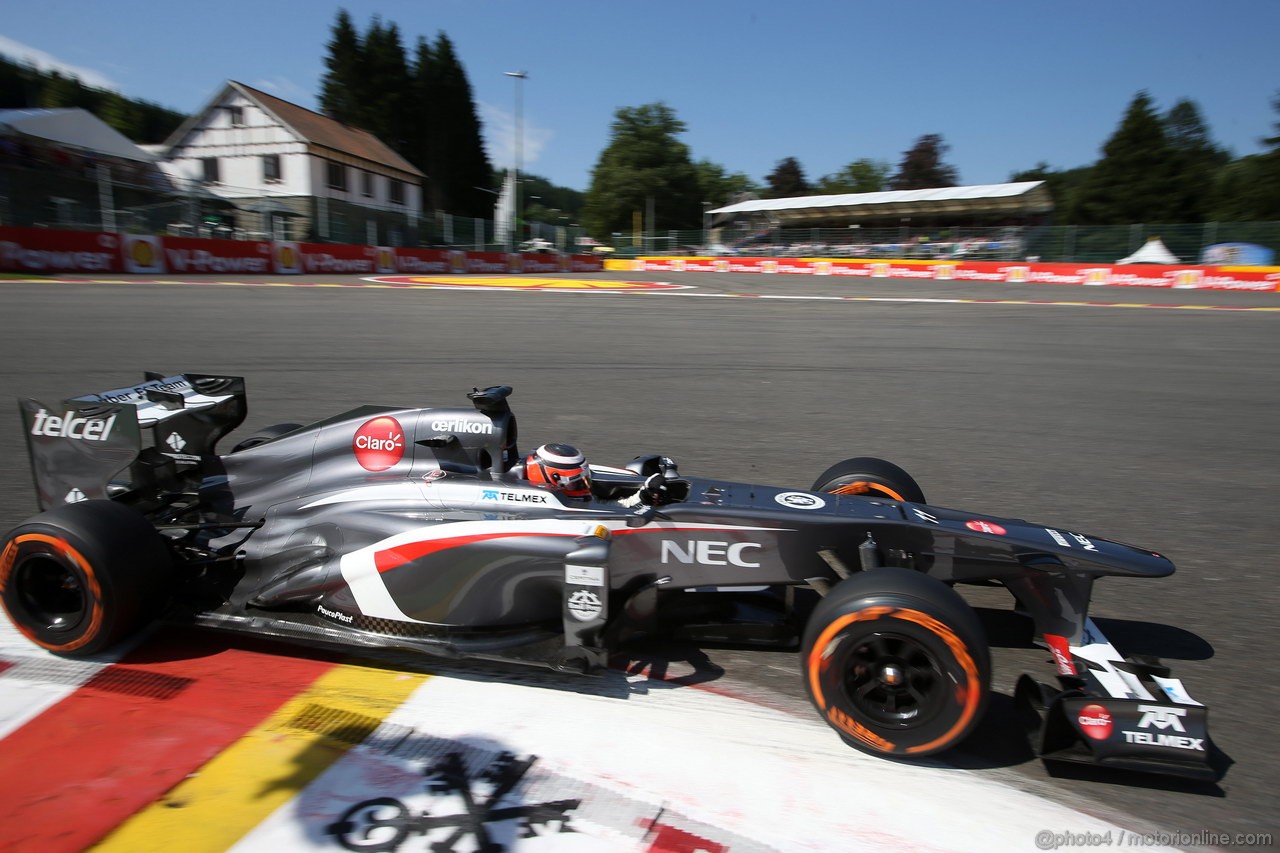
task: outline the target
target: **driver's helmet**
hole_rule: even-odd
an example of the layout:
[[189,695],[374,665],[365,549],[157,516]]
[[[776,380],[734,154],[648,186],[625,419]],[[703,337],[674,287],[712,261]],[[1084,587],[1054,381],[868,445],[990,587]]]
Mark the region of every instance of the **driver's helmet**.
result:
[[530,482],[548,487],[569,497],[589,497],[591,482],[590,469],[583,454],[573,446],[557,443],[542,445],[526,458],[525,475]]

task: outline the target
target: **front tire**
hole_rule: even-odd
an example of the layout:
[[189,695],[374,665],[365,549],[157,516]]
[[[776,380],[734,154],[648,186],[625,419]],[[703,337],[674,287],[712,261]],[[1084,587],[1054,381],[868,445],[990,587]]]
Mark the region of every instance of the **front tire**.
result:
[[942,752],[958,744],[978,725],[985,709],[990,683],[990,655],[981,625],[968,603],[941,582],[915,571],[897,568],[881,568],[856,574],[837,584],[817,605],[805,629],[801,661],[806,690],[817,711],[847,743],[863,751],[885,757],[918,758]]
[[167,594],[171,558],[162,537],[143,516],[126,506],[104,499],[64,505],[36,516],[9,532],[0,548],[0,601],[13,624],[31,641],[54,653],[74,657],[95,655],[129,636],[156,615]]
[[841,495],[856,495],[927,504],[923,491],[916,481],[901,467],[882,459],[871,457],[858,457],[836,463],[821,474],[815,482],[812,491]]

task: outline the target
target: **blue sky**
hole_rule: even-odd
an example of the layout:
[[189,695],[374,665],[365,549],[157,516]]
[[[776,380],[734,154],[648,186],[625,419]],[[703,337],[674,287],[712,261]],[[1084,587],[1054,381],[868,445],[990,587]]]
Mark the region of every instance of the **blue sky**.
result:
[[796,157],[812,181],[862,157],[897,163],[921,134],[941,134],[963,184],[997,183],[1042,160],[1059,169],[1092,163],[1137,91],[1146,89],[1162,111],[1184,96],[1198,102],[1216,141],[1240,155],[1258,152],[1278,117],[1269,104],[1280,88],[1280,3],[1273,0],[1131,0],[916,2],[845,0],[652,0],[648,3],[572,0],[535,3],[500,0],[394,0],[329,3],[318,0],[224,0],[214,3],[137,0],[8,0],[0,19],[0,53],[77,73],[82,80],[185,112],[195,112],[230,78],[314,109],[336,10],[345,7],[363,32],[375,14],[397,25],[410,52],[418,37],[448,33],[472,83],[491,159],[500,168],[511,162],[516,82],[502,72],[524,69],[524,167],[561,185],[585,190],[617,107],[665,101],[688,127],[682,138],[693,153],[761,182],[783,157]]

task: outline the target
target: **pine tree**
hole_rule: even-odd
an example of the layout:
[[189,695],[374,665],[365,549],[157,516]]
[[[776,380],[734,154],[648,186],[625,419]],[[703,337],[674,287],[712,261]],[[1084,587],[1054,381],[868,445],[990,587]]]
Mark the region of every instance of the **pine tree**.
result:
[[475,188],[487,186],[492,170],[482,140],[482,125],[475,109],[472,88],[452,43],[446,34],[440,32],[430,53],[433,72],[428,78],[434,80],[434,89],[430,92],[431,100],[419,103],[419,111],[432,113],[430,140],[434,152],[430,159],[434,171],[424,169],[432,178],[427,184],[435,190],[449,210],[460,215],[487,217],[492,215],[493,196]]
[[339,11],[332,31],[333,35],[327,46],[326,66],[328,70],[322,80],[319,102],[322,112],[340,122],[354,124],[359,117],[359,104],[364,93],[360,90],[362,49],[362,41],[348,13],[344,9]]
[[777,163],[774,170],[765,179],[768,186],[764,196],[770,198],[784,198],[804,196],[810,194],[811,188],[804,174],[803,168],[797,159],[793,157],[787,157]]
[[1230,161],[1230,156],[1213,143],[1208,127],[1195,102],[1182,98],[1167,113],[1164,120],[1166,136],[1173,153],[1171,171],[1176,181],[1176,196],[1170,222],[1204,222],[1210,206],[1214,183],[1218,172]]
[[1135,96],[1118,128],[1104,145],[1103,156],[1093,167],[1079,194],[1072,219],[1080,224],[1097,225],[1176,222],[1180,209],[1178,182],[1179,157],[1169,142],[1164,121],[1155,111],[1149,94],[1143,90]]
[[911,149],[905,152],[897,172],[889,179],[888,187],[893,190],[908,190],[955,186],[958,182],[958,173],[954,167],[942,162],[949,148],[940,135],[928,134],[919,138]]

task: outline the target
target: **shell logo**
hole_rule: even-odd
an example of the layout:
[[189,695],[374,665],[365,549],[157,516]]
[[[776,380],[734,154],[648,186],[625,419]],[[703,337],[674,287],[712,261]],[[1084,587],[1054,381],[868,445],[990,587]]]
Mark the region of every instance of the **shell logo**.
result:
[[871,265],[871,277],[880,278],[886,278],[890,277],[891,267],[889,264],[881,263],[875,263]]
[[386,247],[382,247],[378,249],[376,261],[379,271],[391,271],[395,270],[395,257],[392,249]]
[[1203,270],[1177,270],[1174,275],[1174,280],[1173,287],[1177,289],[1193,289],[1201,286],[1203,279]]
[[290,243],[275,243],[275,273],[298,273],[298,259],[299,261],[298,247]]
[[454,273],[467,273],[467,260],[465,252],[458,250],[450,250],[449,257],[450,270]]
[[1109,283],[1110,272],[1110,268],[1094,268],[1082,270],[1084,278],[1082,283],[1086,285],[1105,285]]
[[130,253],[134,263],[143,266],[149,266],[153,264],[155,260],[155,254],[154,249],[148,242],[140,241],[134,241],[130,249]]
[[831,275],[831,262],[819,261],[814,263],[813,268],[813,275]]
[[715,272],[729,272],[730,268],[729,260],[718,259],[714,261],[713,267]]
[[520,254],[516,253],[508,254],[508,270],[512,273],[520,273],[522,270],[523,260]]
[[560,272],[568,272],[572,270],[572,258],[568,255],[561,255],[558,260],[558,264]]
[[685,271],[686,267],[686,263],[684,259],[674,259],[672,265],[673,271],[681,272]]
[[764,260],[761,265],[762,273],[771,274],[777,273],[778,265],[776,261],[772,260]]
[[153,273],[162,271],[162,256],[158,239],[153,236],[128,235],[123,238],[122,252],[125,272],[134,273]]
[[1029,276],[1030,268],[1023,266],[1013,266],[1005,269],[1005,280],[1009,283],[1027,283]]
[[941,264],[934,267],[935,280],[944,281],[948,281],[952,280],[954,276],[955,266],[950,264]]

